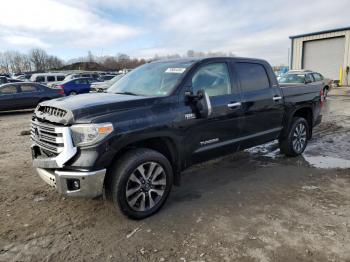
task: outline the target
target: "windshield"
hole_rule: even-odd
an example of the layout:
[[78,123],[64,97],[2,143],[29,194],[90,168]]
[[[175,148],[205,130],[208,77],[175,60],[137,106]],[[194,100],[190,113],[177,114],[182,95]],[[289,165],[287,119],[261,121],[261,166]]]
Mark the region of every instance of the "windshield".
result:
[[110,87],[106,92],[113,93],[124,93],[145,96],[166,96],[170,94],[173,90],[178,81],[183,77],[186,70],[193,62],[185,61],[187,62],[176,62],[172,61],[170,62],[157,62],[153,63],[145,64],[133,70],[124,76]]
[[283,76],[279,79],[279,83],[305,83],[305,75],[303,74],[287,74]]

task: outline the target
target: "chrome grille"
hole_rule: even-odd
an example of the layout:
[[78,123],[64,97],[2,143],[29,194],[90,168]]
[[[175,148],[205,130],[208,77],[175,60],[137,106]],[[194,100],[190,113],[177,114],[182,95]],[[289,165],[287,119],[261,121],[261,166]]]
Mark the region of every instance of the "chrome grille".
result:
[[31,124],[31,138],[34,142],[37,145],[47,154],[53,155],[51,154],[57,155],[63,151],[65,146],[64,144],[63,135],[60,131],[61,129],[51,125],[44,123],[36,121],[32,121]]
[[38,109],[38,111],[49,115],[60,117],[64,117],[67,113],[68,112],[62,109],[57,108],[49,106],[40,106]]

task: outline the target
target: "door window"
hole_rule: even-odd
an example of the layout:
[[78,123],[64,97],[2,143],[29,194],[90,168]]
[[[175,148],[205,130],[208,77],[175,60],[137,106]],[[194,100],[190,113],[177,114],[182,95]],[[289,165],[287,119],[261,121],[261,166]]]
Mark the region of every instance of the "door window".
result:
[[85,79],[77,79],[76,81],[75,79],[75,84],[87,84],[87,80]]
[[37,90],[38,89],[34,86],[32,85],[21,85],[21,91],[24,92],[36,92]]
[[239,76],[242,88],[242,91],[247,92],[253,91],[257,91],[269,88],[270,86],[269,79],[266,72],[265,68],[260,64],[254,63],[238,62],[240,63],[236,63],[236,67],[238,75]]
[[45,76],[37,76],[35,80],[35,82],[45,82]]
[[0,88],[0,94],[13,94],[17,93],[17,87],[15,86],[8,86]]
[[311,74],[306,74],[305,79],[305,81],[309,83],[314,82],[314,79]]
[[229,73],[226,63],[215,63],[203,66],[194,74],[192,80],[192,90],[195,95],[199,89],[204,89],[209,96],[214,96],[227,95],[231,93],[231,87]]
[[56,81],[55,76],[47,76],[47,82],[52,82]]
[[65,78],[65,76],[57,76],[57,81],[63,81]]
[[321,75],[316,73],[314,73],[313,76],[316,82],[317,81],[322,81],[323,79]]

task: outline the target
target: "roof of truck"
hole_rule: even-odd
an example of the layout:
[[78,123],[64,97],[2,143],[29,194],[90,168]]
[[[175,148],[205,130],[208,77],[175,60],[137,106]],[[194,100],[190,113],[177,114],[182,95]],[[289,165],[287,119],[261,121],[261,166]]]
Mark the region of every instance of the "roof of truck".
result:
[[251,58],[241,57],[231,56],[227,57],[223,56],[214,56],[210,57],[196,57],[180,58],[162,59],[158,60],[154,60],[149,63],[166,62],[195,62],[208,60],[223,59],[243,60],[252,61],[259,61],[266,62],[265,60],[261,59]]

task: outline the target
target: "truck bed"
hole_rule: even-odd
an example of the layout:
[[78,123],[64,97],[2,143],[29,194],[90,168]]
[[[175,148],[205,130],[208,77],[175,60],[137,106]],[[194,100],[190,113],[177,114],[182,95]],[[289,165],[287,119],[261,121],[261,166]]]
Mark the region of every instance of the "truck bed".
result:
[[322,88],[322,85],[315,85],[295,84],[280,84],[281,89],[286,103],[290,102],[291,103],[297,103],[305,101],[312,101],[316,99],[320,100],[320,92]]

